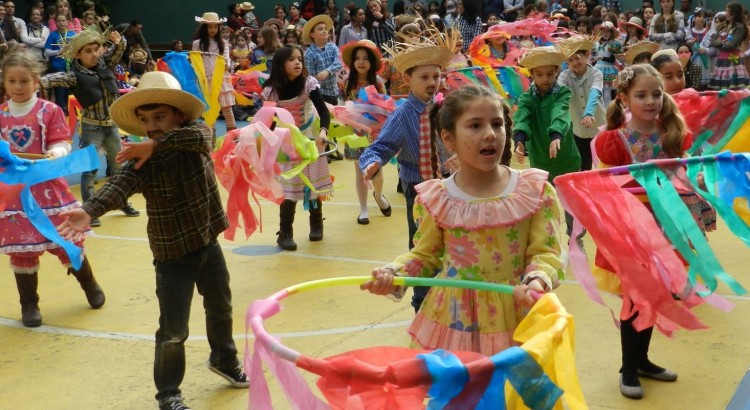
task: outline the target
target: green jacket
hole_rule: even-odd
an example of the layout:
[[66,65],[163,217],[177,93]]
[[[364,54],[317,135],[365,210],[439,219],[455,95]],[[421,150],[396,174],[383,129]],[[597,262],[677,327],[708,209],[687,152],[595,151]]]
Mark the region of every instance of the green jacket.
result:
[[[530,166],[548,171],[550,183],[557,175],[580,171],[580,155],[574,140],[569,105],[571,94],[570,88],[556,84],[552,89],[543,96],[539,96],[533,83],[530,88],[520,96],[517,102],[517,109],[513,117],[513,131],[514,139],[519,131],[524,133],[526,137],[525,147],[529,154]],[[549,149],[552,133],[558,133],[561,137],[560,148],[555,159],[549,157]]]

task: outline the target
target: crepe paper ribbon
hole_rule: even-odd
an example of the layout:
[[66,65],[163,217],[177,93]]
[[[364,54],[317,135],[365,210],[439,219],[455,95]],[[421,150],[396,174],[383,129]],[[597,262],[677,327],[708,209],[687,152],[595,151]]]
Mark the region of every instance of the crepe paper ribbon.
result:
[[350,126],[357,132],[370,134],[374,140],[377,136],[383,125],[387,117],[399,106],[406,101],[397,101],[385,94],[380,94],[375,86],[371,85],[359,89],[356,101],[347,101],[342,105],[336,106],[328,105],[329,110],[332,114],[335,121],[345,125]]
[[[0,204],[7,202],[12,192],[19,192],[21,205],[29,220],[39,233],[65,250],[75,270],[80,269],[83,258],[81,249],[71,242],[67,241],[60,236],[55,226],[33,196],[30,189],[32,185],[58,178],[67,175],[89,171],[99,168],[98,155],[94,146],[75,151],[64,157],[52,160],[28,160],[19,158],[11,153],[9,142],[0,139],[0,184],[3,184],[3,193],[0,197]],[[5,186],[9,186],[9,190],[5,190]]]
[[234,90],[234,94],[238,105],[243,105],[250,106],[255,104],[254,99],[258,99],[261,94],[263,85],[269,76],[261,71],[260,71],[250,69],[238,71],[230,75],[230,80]]
[[207,126],[211,128],[215,125],[221,110],[219,99],[224,79],[225,67],[225,61],[223,55],[213,54],[208,55],[209,58],[215,58],[213,71],[210,84],[208,80],[203,59],[204,53],[197,51],[191,51],[188,55],[191,64],[197,78],[200,89],[204,97],[204,101],[208,103],[208,110],[203,113],[202,116]]
[[750,129],[750,112],[747,107],[750,90],[697,92],[691,89],[686,89],[673,97],[687,123],[689,129],[696,137],[694,142],[687,152],[692,155],[702,150],[704,154],[714,154],[726,149],[730,149],[734,152],[750,151],[750,138],[747,133]]
[[[294,285],[249,305],[246,316],[246,328],[251,328],[255,336],[254,351],[252,357],[247,339],[245,347],[245,366],[250,376],[249,408],[273,408],[261,361],[267,364],[294,409],[407,409],[424,408],[425,395],[431,395],[427,409],[458,408],[504,409],[507,393],[509,408],[527,408],[544,409],[561,408],[558,399],[562,394],[570,409],[586,409],[578,381],[573,354],[574,329],[572,320],[554,294],[547,294],[538,301],[515,332],[525,344],[520,347],[513,347],[489,358],[474,352],[429,351],[396,347],[378,347],[356,350],[325,359],[319,359],[304,355],[287,347],[266,332],[262,322],[280,312],[282,299],[301,292],[333,286],[362,284],[372,278],[368,276],[326,279]],[[395,277],[395,283],[402,286],[424,285],[458,287],[505,292],[512,292],[512,286],[471,281],[425,278]],[[329,403],[323,403],[311,391],[295,366],[322,376],[317,383]],[[554,383],[566,386],[568,390],[563,393]],[[514,389],[504,386],[506,378]]]
[[168,52],[162,59],[168,68],[166,71],[170,72],[179,82],[182,90],[187,92],[198,98],[208,109],[208,105],[204,94],[199,84],[198,77],[189,60],[187,52]]

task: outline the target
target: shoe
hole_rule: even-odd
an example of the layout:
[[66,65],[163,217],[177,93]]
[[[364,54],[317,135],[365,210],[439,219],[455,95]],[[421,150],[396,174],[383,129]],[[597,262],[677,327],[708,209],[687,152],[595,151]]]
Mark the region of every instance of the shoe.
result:
[[360,214],[357,219],[358,224],[362,225],[366,225],[370,222],[368,217],[364,217]]
[[249,382],[243,368],[243,364],[238,361],[234,367],[229,369],[220,369],[209,362],[207,362],[207,367],[212,371],[225,379],[229,382],[232,387],[239,388],[246,388],[249,386]]
[[639,380],[635,376],[635,382],[631,381],[627,384],[625,383],[624,378],[625,376],[621,374],[620,379],[620,388],[622,395],[628,398],[635,399],[640,399],[643,397],[644,393],[642,386],[640,384]]
[[639,369],[638,371],[638,375],[641,376],[660,381],[671,382],[676,381],[678,376],[676,372],[665,369],[659,372],[654,372],[654,373]]
[[343,155],[338,151],[335,151],[330,154],[327,156],[331,159],[335,161],[339,161],[344,159]]
[[140,212],[134,209],[130,203],[126,203],[121,209],[124,214],[129,217],[135,217],[140,216]]
[[293,238],[292,232],[284,232],[280,231],[276,233],[278,234],[277,243],[283,250],[290,251],[297,251],[297,245]]
[[[375,192],[373,192],[373,196],[382,214],[387,217],[390,217],[392,213],[392,208],[390,204],[389,202],[387,208],[380,208],[380,206],[375,195]],[[388,202],[386,198],[382,193],[381,195],[381,199],[386,201],[387,202]]]
[[100,227],[101,225],[101,221],[97,218],[90,220],[90,227]]
[[166,398],[164,401],[160,401],[159,408],[161,410],[190,410],[190,408],[185,405],[181,396],[182,395],[177,395]]

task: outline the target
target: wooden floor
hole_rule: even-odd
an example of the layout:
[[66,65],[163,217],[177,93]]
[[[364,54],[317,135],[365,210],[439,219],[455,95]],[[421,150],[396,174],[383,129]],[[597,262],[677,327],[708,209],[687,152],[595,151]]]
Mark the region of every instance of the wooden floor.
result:
[[[102,225],[85,244],[96,275],[106,293],[108,303],[100,310],[91,310],[76,282],[54,258],[44,256],[40,276],[40,305],[45,325],[32,330],[20,325],[20,309],[13,275],[5,264],[6,274],[0,275],[0,409],[156,409],[152,377],[153,335],[157,327],[158,306],[154,290],[154,272],[146,235],[145,202],[137,195],[132,204],[145,215],[129,219],[116,210],[102,218]],[[697,309],[701,318],[711,327],[707,331],[679,332],[673,340],[655,334],[651,350],[651,359],[680,373],[676,383],[662,383],[644,380],[645,396],[641,401],[626,400],[618,391],[619,333],[612,323],[608,311],[588,300],[572,276],[556,292],[576,321],[576,361],[585,398],[591,409],[724,409],[733,398],[737,409],[748,406],[747,388],[738,390],[750,362],[750,297],[729,297],[737,305],[729,314],[705,307]],[[386,195],[393,205],[393,217],[384,218],[370,200],[370,226],[357,225],[358,206],[353,184],[354,172],[351,161],[332,163],[337,189],[334,200],[324,204],[325,240],[309,243],[307,215],[299,210],[295,228],[299,251],[282,253],[274,247],[278,222],[278,206],[263,202],[264,230],[247,240],[222,241],[232,277],[235,310],[234,335],[241,353],[245,345],[244,312],[251,302],[293,284],[321,278],[369,274],[371,268],[391,260],[407,248],[404,197],[395,192],[395,167],[386,167]],[[326,288],[286,299],[283,311],[266,325],[292,348],[319,358],[367,346],[408,344],[405,329],[414,312],[407,302],[399,304],[351,288]],[[204,367],[209,354],[200,295],[195,296],[191,320],[191,337],[187,344],[187,371],[182,388],[186,403],[197,409],[246,409],[248,391],[233,389]],[[722,226],[709,239],[728,272],[750,290],[749,251]],[[290,408],[276,385],[272,382],[275,409]],[[305,374],[314,389],[314,376]],[[593,245],[587,239],[586,245],[592,255]]]

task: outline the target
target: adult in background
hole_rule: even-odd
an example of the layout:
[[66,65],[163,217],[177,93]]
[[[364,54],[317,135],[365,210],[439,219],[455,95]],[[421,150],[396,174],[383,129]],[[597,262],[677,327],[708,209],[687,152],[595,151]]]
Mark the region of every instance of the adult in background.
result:
[[41,62],[45,62],[47,60],[44,54],[44,49],[46,41],[50,33],[48,28],[42,24],[42,11],[36,8],[31,11],[28,24],[25,24],[24,29],[21,33],[21,40],[27,47]]
[[524,0],[503,0],[504,9],[501,15],[503,20],[507,22],[514,22],[517,20],[519,12],[523,10],[524,4]]
[[16,7],[13,1],[5,1],[4,3],[6,14],[6,20],[12,20],[15,25],[17,33],[19,33],[19,35],[25,31],[26,26],[26,22],[22,19],[15,16]]
[[300,8],[303,19],[309,20],[313,18],[314,16],[325,13],[327,7],[324,0],[303,0],[301,3]]
[[361,7],[357,7],[350,12],[351,18],[351,22],[343,27],[340,34],[338,45],[342,46],[350,42],[367,39],[367,31],[364,26],[365,18],[365,12]]
[[381,0],[369,0],[367,4],[367,8],[365,12],[365,21],[364,25],[367,31],[367,38],[372,41],[380,48],[394,39],[395,27],[395,23],[393,18],[384,7]]
[[148,58],[148,64],[154,61],[148,44],[142,33],[143,24],[136,20],[133,20],[129,23],[122,23],[115,26],[115,30],[118,31],[127,42],[127,47],[123,55],[122,60],[125,66],[129,66],[130,63],[129,56],[132,50],[133,44],[140,44],[141,48],[146,51]]
[[685,22],[683,14],[679,11],[674,11],[674,0],[660,0],[661,12],[655,15],[651,20],[649,31],[649,41],[658,42],[662,49],[669,48],[676,51],[680,42],[685,39]]
[[228,6],[227,26],[233,30],[238,31],[242,29],[245,25],[244,16],[243,17],[244,12],[241,7],[240,3],[230,3]]
[[453,28],[458,28],[463,38],[462,52],[466,52],[469,46],[475,37],[481,34],[482,30],[481,9],[481,0],[463,0],[463,13],[459,15],[456,21],[456,26]]
[[12,19],[7,17],[5,6],[0,3],[0,31],[2,31],[3,38],[5,42],[9,42],[14,41],[20,44],[21,42],[20,36]]
[[[446,13],[444,19],[446,29],[453,27],[458,16],[457,2],[454,0],[449,0],[445,3],[445,7]],[[523,0],[516,0],[519,1],[523,4]]]

